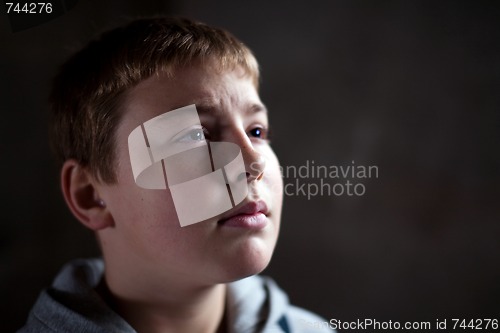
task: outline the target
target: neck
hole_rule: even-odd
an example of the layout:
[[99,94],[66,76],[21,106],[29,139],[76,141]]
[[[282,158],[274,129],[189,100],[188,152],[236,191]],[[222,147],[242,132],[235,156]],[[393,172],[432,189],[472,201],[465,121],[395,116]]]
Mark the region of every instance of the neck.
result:
[[224,313],[226,289],[226,285],[222,284],[189,289],[185,288],[174,288],[170,290],[157,290],[150,295],[146,292],[139,297],[136,293],[132,295],[111,289],[104,280],[98,291],[115,312],[119,314],[138,332],[157,333],[182,332],[219,333],[225,332]]

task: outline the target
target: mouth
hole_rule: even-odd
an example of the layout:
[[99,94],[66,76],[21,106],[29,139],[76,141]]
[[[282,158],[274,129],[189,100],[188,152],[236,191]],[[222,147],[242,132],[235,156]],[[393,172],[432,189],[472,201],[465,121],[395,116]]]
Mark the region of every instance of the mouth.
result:
[[247,229],[256,230],[260,230],[266,227],[268,223],[268,217],[269,211],[267,206],[265,202],[261,200],[257,201],[250,201],[245,203],[239,207],[234,211],[230,211],[228,215],[221,218],[218,222],[218,226],[229,227]]

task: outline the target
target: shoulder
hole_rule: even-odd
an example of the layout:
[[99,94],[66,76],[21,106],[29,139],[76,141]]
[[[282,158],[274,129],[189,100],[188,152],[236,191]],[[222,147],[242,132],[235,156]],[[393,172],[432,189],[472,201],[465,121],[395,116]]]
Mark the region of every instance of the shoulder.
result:
[[[37,316],[33,310],[32,310],[25,325],[15,333],[47,333],[56,332],[58,331],[53,328],[52,328],[48,325],[41,319]],[[43,295],[39,296],[43,298]]]
[[102,276],[104,266],[101,259],[93,259],[89,260],[75,260],[64,267],[56,277],[52,285],[41,293],[30,313],[26,325],[17,332],[21,333],[75,332],[96,333],[121,332],[136,332],[126,322],[108,307],[94,289]]

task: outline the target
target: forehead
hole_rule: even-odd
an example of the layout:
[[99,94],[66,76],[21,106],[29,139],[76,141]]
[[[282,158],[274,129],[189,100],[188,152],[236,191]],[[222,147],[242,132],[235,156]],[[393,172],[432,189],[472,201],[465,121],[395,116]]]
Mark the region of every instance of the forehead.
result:
[[195,104],[201,113],[213,113],[227,109],[244,112],[248,110],[264,109],[255,86],[251,77],[240,69],[220,71],[207,66],[196,65],[178,69],[170,75],[164,72],[156,74],[141,82],[126,92],[122,104],[123,116],[122,121],[127,121],[138,124],[163,113],[188,105]]

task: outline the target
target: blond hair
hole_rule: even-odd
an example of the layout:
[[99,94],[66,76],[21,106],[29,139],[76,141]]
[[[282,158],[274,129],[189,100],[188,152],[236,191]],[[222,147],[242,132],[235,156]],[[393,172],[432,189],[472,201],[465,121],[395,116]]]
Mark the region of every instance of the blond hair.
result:
[[77,53],[64,64],[55,79],[50,97],[50,107],[52,114],[50,130],[51,145],[60,164],[71,158],[87,169],[98,179],[106,183],[114,183],[116,179],[114,166],[115,156],[115,132],[121,118],[120,108],[122,97],[127,90],[154,74],[163,71],[172,74],[178,67],[190,65],[198,61],[209,61],[221,70],[225,70],[240,67],[251,77],[257,88],[259,76],[258,63],[249,48],[227,31],[182,18],[152,18],[136,20],[126,26],[109,31]]

